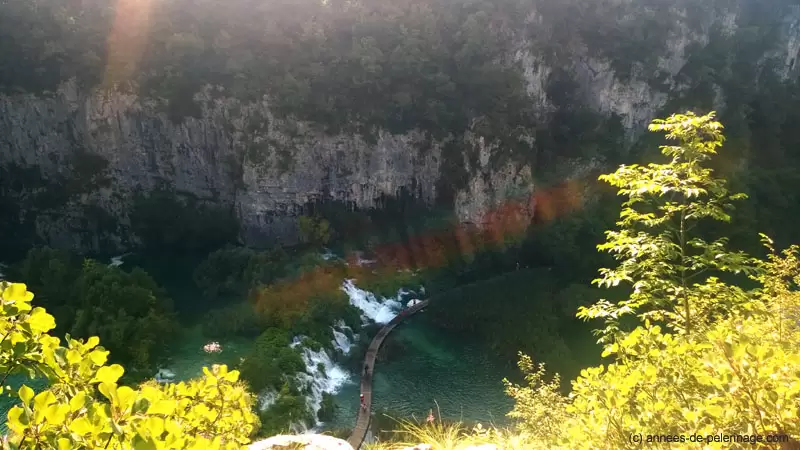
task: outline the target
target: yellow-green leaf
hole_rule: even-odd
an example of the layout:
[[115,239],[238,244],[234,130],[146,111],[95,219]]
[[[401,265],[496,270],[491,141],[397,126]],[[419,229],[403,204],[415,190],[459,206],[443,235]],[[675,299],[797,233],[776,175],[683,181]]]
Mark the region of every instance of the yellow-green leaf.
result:
[[83,408],[86,403],[86,393],[80,390],[69,402],[70,412],[75,412]]
[[34,396],[34,392],[31,388],[26,385],[22,385],[18,392],[20,398],[24,404],[29,405]]
[[80,417],[75,420],[71,422],[69,427],[71,431],[80,435],[86,435],[90,433],[93,429],[91,422],[85,417]]
[[124,373],[124,369],[119,364],[115,364],[110,366],[100,368],[95,376],[92,380],[92,382],[108,383],[115,384]]
[[35,332],[44,333],[55,328],[55,319],[42,308],[38,307],[33,309],[29,318],[29,323],[31,330]]
[[169,400],[158,400],[151,404],[147,411],[148,414],[162,414],[167,415],[172,414],[175,409],[176,404],[175,401]]

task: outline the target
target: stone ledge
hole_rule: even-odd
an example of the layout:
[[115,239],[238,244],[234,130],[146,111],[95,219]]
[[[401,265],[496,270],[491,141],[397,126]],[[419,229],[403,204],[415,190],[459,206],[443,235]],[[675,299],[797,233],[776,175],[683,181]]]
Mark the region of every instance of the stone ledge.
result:
[[344,440],[336,438],[331,436],[315,434],[306,434],[302,435],[278,435],[253,443],[248,446],[248,450],[294,450],[298,449],[309,450],[354,450],[352,446]]

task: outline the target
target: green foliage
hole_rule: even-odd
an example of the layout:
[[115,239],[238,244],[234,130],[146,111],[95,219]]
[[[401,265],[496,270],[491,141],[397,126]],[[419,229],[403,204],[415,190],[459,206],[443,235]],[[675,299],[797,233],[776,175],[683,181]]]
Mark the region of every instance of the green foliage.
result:
[[67,337],[67,347],[61,347],[59,339],[46,334],[55,327],[55,320],[42,308],[32,308],[33,293],[28,292],[25,285],[2,282],[0,286],[2,309],[0,324],[0,373],[4,373],[3,384],[9,375],[20,373],[45,378],[49,383],[48,388],[38,394],[24,384],[16,393],[7,390],[3,393],[20,399],[20,404],[8,410],[8,433],[4,438],[4,447],[12,449],[37,448],[42,449],[93,448],[238,449],[248,443],[257,426],[257,419],[251,411],[253,398],[238,381],[238,371],[229,372],[225,366],[216,366],[211,370],[204,368],[204,377],[184,383],[163,385],[148,383],[136,390],[117,384],[125,370],[118,365],[105,366],[109,352],[98,346],[100,340],[94,336],[84,342]]
[[518,428],[534,435],[542,435],[559,428],[568,416],[566,410],[567,400],[561,392],[561,383],[559,375],[555,374],[550,382],[546,380],[545,363],[539,363],[536,369],[530,357],[521,353],[518,365],[525,376],[526,387],[521,387],[504,380],[507,392],[516,402],[514,408],[507,416],[518,420]]
[[128,272],[86,259],[81,266],[78,260],[65,252],[46,248],[36,248],[30,250],[26,258],[15,269],[15,275],[28,280],[33,288],[42,290],[41,303],[53,312],[57,322],[63,325],[58,331],[82,338],[99,335],[116,360],[129,366],[130,375],[138,377],[151,373],[159,357],[163,355],[170,338],[176,330],[176,325],[171,302],[151,277],[138,268]]
[[349,304],[349,298],[342,291],[331,295],[320,295],[312,297],[309,301],[306,309],[290,327],[293,334],[307,336],[316,342],[325,344],[325,348],[329,348],[333,337],[331,325],[341,319],[348,326],[355,330],[359,330],[361,326],[361,310]]
[[209,311],[203,316],[202,323],[203,334],[208,337],[218,339],[232,336],[255,337],[259,335],[263,328],[263,321],[255,312],[252,305],[247,302],[238,302],[238,303]]
[[177,330],[171,302],[151,277],[142,270],[137,268],[130,272],[100,264],[88,259],[84,263],[82,272],[73,287],[74,297],[77,301],[70,334],[81,337],[97,335],[106,342],[106,347],[129,366],[134,375],[139,372],[152,373],[157,357],[164,354],[166,345]]
[[278,392],[288,378],[299,372],[307,370],[298,350],[288,347],[291,342],[290,335],[286,331],[275,328],[269,328],[256,339],[254,347],[246,356],[241,365],[242,379],[247,382],[253,392],[259,392],[266,388],[270,388]]
[[662,152],[672,160],[665,164],[621,166],[615,173],[599,177],[619,189],[619,194],[628,197],[617,223],[619,231],[607,231],[607,242],[597,248],[613,254],[620,263],[616,269],[601,269],[601,278],[594,282],[606,287],[629,283],[634,287],[630,298],[615,305],[603,300],[590,308],[582,308],[578,315],[583,318],[604,318],[607,323],[603,339],[607,344],[619,330],[619,319],[628,314],[638,314],[640,320],[665,321],[672,329],[689,332],[733,307],[741,296],[734,291],[722,293],[733,305],[717,301],[709,303],[706,299],[721,287],[713,277],[704,283],[698,276],[705,274],[718,276],[723,273],[753,273],[752,261],[744,253],[727,250],[728,238],[720,238],[710,242],[704,239],[697,228],[705,220],[730,221],[729,211],[733,200],[743,198],[744,194],[730,195],[723,179],[713,178],[712,170],[702,165],[723,145],[722,124],[713,121],[714,113],[700,117],[688,112],[684,115],[674,115],[665,120],[654,120],[651,131],[666,131],[668,139],[678,141],[676,145],[661,146]]
[[317,217],[301,216],[298,221],[301,242],[317,246],[322,246],[327,245],[331,238],[331,233],[330,224],[327,220]]
[[262,412],[260,416],[261,422],[261,434],[267,436],[290,433],[290,425],[300,423],[310,424],[313,420],[313,416],[307,405],[305,396],[302,395],[297,388],[286,382],[281,386],[274,404]]
[[335,415],[337,407],[333,396],[327,393],[323,393],[321,406],[317,414],[317,418],[322,422],[327,422],[333,419]]
[[193,277],[198,287],[209,297],[244,297],[250,289],[261,284],[268,284],[286,275],[286,267],[288,257],[284,251],[279,247],[269,251],[258,252],[248,248],[240,247],[228,247],[214,251],[196,269]]
[[231,211],[212,204],[205,204],[192,197],[180,200],[175,193],[165,190],[157,190],[145,195],[137,193],[130,216],[133,231],[141,238],[146,248],[162,253],[171,252],[179,253],[196,252],[207,252],[236,241],[238,234],[238,223]]
[[[800,427],[795,410],[800,406],[800,325],[800,249],[796,245],[776,255],[768,238],[761,237],[772,254],[763,262],[725,249],[726,240],[706,241],[699,237],[686,238],[687,224],[705,218],[728,220],[725,207],[730,199],[722,180],[711,178],[711,171],[700,166],[721,143],[720,125],[709,116],[699,117],[690,114],[654,122],[653,130],[666,129],[672,137],[680,139],[680,145],[663,147],[664,152],[673,157],[671,164],[620,168],[615,174],[603,176],[628,197],[618,224],[622,230],[608,232],[610,242],[599,247],[618,251],[619,268],[602,270],[602,284],[634,283],[630,298],[613,304],[604,300],[579,314],[586,317],[594,315],[606,318],[605,336],[610,336],[602,356],[612,358],[608,364],[585,369],[573,383],[569,396],[557,396],[559,378],[545,382],[541,365],[535,370],[530,359],[523,356],[520,364],[526,374],[527,386],[508,385],[509,393],[518,401],[511,415],[522,420],[520,426],[532,439],[527,448],[630,448],[633,437],[651,433],[680,436],[729,434],[797,437]],[[715,274],[737,270],[749,274],[759,286],[749,289],[721,281]],[[627,332],[618,326],[623,315],[634,315],[639,325]],[[741,448],[724,442],[702,442],[703,448]],[[672,443],[644,441],[649,448],[671,448]],[[781,442],[764,442],[762,448],[784,448]],[[684,242],[699,250],[694,253],[685,252]],[[668,325],[666,329],[656,324],[656,319]]]

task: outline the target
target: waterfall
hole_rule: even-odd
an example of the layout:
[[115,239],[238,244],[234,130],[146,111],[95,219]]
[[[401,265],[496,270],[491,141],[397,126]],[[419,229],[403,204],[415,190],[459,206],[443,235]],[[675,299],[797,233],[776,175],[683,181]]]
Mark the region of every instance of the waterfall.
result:
[[118,267],[124,264],[123,258],[124,258],[130,255],[132,253],[126,253],[121,255],[115,256],[111,258],[111,262],[109,264],[110,267]]
[[332,327],[332,331],[334,336],[332,343],[336,349],[341,351],[345,355],[349,354],[352,345],[350,342],[348,337],[343,333],[339,331]]
[[0,281],[4,280],[5,278],[5,274],[2,272],[8,268],[8,265],[3,263],[0,263]]
[[[352,305],[358,308],[362,311],[362,319],[366,322],[369,320],[380,324],[384,324],[389,322],[396,316],[398,311],[402,308],[402,304],[396,299],[386,299],[378,300],[374,294],[356,287],[352,280],[345,280],[341,288],[348,296]],[[398,293],[398,297],[402,296],[402,290]]]
[[328,261],[340,258],[333,252],[333,251],[327,248],[325,248],[323,253],[320,255],[323,260]]
[[265,390],[259,394],[257,398],[257,405],[259,411],[263,411],[273,405],[276,401],[278,396],[277,392],[270,390]]
[[[314,417],[315,426],[320,425],[316,417],[321,407],[323,393],[334,394],[350,380],[350,374],[334,362],[324,348],[317,351],[302,347],[302,358],[308,371],[296,374],[296,379],[300,384],[310,387],[310,393],[306,398],[306,402]],[[302,344],[303,336],[298,336],[293,339],[291,347],[296,347]],[[294,432],[306,431],[303,424],[293,424]]]
[[[334,338],[331,342],[334,347],[345,355],[349,354],[352,347],[358,339],[358,335],[354,334],[351,328],[346,325],[343,320],[339,319],[334,323],[333,327],[331,327]],[[352,335],[352,341],[350,340]]]

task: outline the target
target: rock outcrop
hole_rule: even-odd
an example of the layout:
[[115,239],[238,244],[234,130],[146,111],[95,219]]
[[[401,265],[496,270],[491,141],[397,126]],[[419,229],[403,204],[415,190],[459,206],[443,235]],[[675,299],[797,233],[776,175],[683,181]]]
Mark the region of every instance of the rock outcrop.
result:
[[353,447],[346,441],[326,435],[310,434],[302,435],[279,435],[253,443],[248,446],[248,450],[293,450],[297,449],[310,450],[353,450]]

